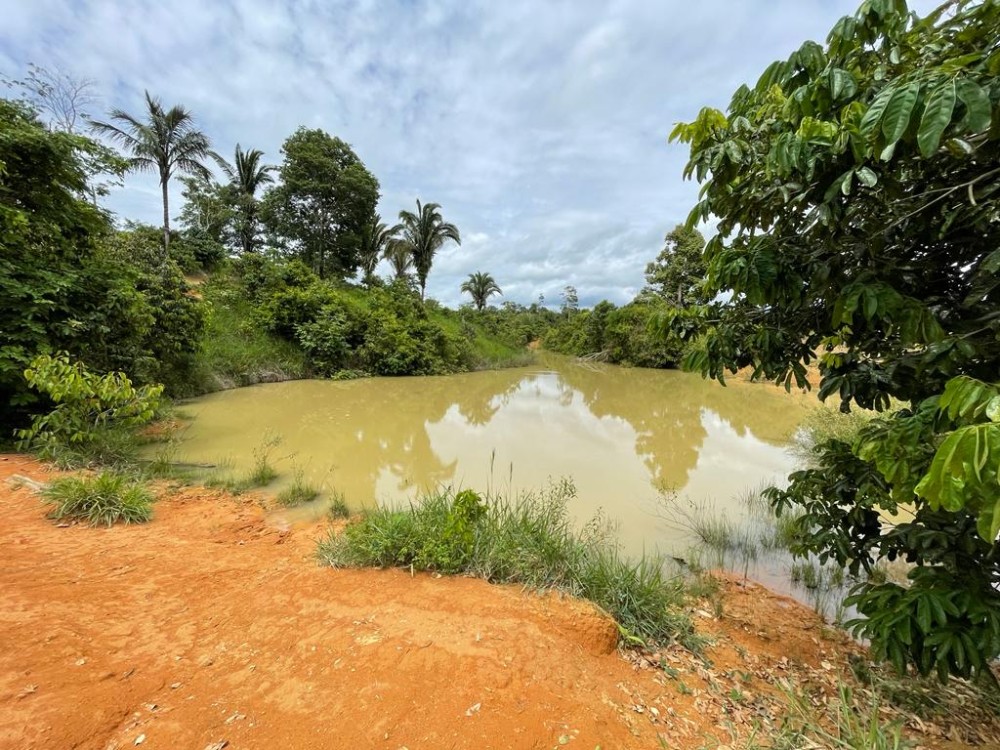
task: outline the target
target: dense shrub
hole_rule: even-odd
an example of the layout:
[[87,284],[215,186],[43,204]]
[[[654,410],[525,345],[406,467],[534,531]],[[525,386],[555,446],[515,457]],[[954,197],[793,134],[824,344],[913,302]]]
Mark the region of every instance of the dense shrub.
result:
[[315,321],[324,309],[338,300],[338,295],[330,285],[317,281],[307,287],[287,287],[274,292],[268,297],[261,310],[261,314],[269,331],[289,339],[294,339],[299,326]]
[[563,315],[544,337],[543,344],[549,350],[577,356],[602,354],[604,359],[610,362],[642,367],[661,368],[675,367],[683,357],[685,345],[677,335],[664,335],[650,328],[667,305],[654,299],[641,299],[617,309],[609,302],[601,302],[591,310],[573,311]]
[[30,426],[17,432],[21,447],[37,450],[46,458],[56,458],[74,452],[85,458],[92,449],[100,449],[105,443],[109,434],[121,433],[149,423],[153,418],[160,403],[163,386],[145,386],[137,389],[122,372],[99,375],[90,372],[82,363],[70,361],[67,355],[52,356],[44,355],[35,359],[24,375],[31,387],[46,397],[54,406],[49,412],[35,416]]

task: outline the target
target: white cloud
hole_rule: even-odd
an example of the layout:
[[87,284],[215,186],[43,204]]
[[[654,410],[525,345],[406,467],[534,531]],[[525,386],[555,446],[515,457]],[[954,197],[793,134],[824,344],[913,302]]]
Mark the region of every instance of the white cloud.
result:
[[[686,149],[665,142],[674,122],[692,118],[703,105],[723,107],[738,84],[753,81],[771,60],[786,55],[808,38],[821,39],[839,16],[853,12],[854,2],[843,0],[704,0],[697,2],[562,0],[548,3],[439,0],[269,2],[58,0],[0,0],[0,72],[17,76],[29,62],[60,66],[76,75],[97,80],[106,105],[138,110],[143,89],[192,109],[220,152],[229,153],[237,141],[279,160],[281,142],[300,125],[323,128],[351,143],[382,184],[381,214],[388,219],[417,199],[442,203],[444,216],[462,229],[464,245],[442,252],[429,279],[429,293],[448,303],[459,302],[458,285],[470,271],[491,271],[509,298],[528,303],[542,293],[553,302],[564,285],[575,284],[585,305],[604,297],[623,303],[641,286],[643,269],[659,250],[663,234],[687,215],[698,187],[681,179]],[[133,177],[108,203],[126,217],[157,223],[160,211],[151,177]]]

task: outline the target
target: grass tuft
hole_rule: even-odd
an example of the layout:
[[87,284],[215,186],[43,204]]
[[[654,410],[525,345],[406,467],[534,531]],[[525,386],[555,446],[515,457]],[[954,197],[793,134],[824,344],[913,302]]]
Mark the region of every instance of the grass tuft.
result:
[[93,477],[65,477],[54,480],[44,489],[43,498],[54,506],[49,517],[55,520],[71,519],[87,522],[91,525],[112,525],[118,522],[127,523],[140,523],[149,521],[152,515],[152,495],[145,487],[127,476],[109,471],[105,471]]
[[278,504],[287,507],[298,506],[309,502],[315,499],[320,494],[318,489],[305,482],[304,477],[304,472],[298,468],[295,472],[292,484],[278,494],[275,499]]
[[654,643],[679,642],[693,649],[702,645],[683,609],[684,587],[680,577],[668,577],[662,558],[646,556],[634,562],[622,556],[614,539],[612,526],[598,518],[581,531],[575,530],[568,516],[567,501],[576,494],[571,482],[563,481],[538,492],[526,493],[512,500],[495,496],[481,497],[472,491],[442,491],[425,497],[419,504],[403,509],[380,508],[368,511],[339,534],[333,533],[319,544],[320,560],[336,567],[407,567],[451,573],[467,573],[495,583],[515,583],[543,589],[557,589],[592,601],[614,617],[627,640]]
[[328,515],[334,519],[346,519],[351,516],[351,512],[347,504],[344,494],[340,491],[334,490],[331,496],[331,500],[328,511]]

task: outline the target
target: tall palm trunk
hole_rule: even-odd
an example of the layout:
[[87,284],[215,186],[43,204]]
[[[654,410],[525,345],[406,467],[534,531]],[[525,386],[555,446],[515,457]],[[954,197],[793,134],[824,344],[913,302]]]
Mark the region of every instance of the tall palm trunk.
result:
[[161,184],[163,208],[163,232],[164,242],[163,261],[165,265],[169,257],[169,245],[170,239],[169,216],[169,200],[168,181],[166,176],[161,176]]

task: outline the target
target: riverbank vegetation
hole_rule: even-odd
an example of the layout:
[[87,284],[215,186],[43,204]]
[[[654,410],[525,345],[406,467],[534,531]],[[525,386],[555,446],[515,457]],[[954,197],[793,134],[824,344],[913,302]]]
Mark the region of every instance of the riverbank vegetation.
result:
[[103,471],[94,476],[67,476],[56,479],[46,486],[42,493],[45,501],[53,506],[49,517],[57,521],[82,521],[94,526],[100,525],[111,526],[117,523],[142,523],[150,520],[153,512],[153,498],[151,492],[140,482],[113,471]]
[[701,325],[694,315],[685,316],[688,323],[686,330],[657,331],[653,323],[666,315],[673,316],[690,306],[709,301],[705,287],[706,270],[701,255],[706,241],[697,229],[679,225],[666,236],[664,247],[656,259],[648,264],[645,273],[647,284],[633,301],[620,308],[605,300],[588,309],[578,309],[575,290],[569,287],[564,294],[561,313],[542,338],[545,348],[557,352],[624,365],[658,368],[678,367],[684,357],[688,341]]
[[598,517],[580,531],[569,518],[567,505],[576,492],[571,482],[565,481],[512,498],[491,494],[482,496],[472,490],[444,491],[423,497],[418,503],[403,509],[379,508],[368,512],[320,544],[319,558],[329,565],[360,567],[402,567],[417,570],[470,574],[492,582],[520,584],[541,589],[553,589],[591,600],[615,618],[627,639],[650,645],[677,642],[696,650],[700,644],[684,608],[685,584],[681,574],[668,575],[666,561],[653,555],[632,561],[621,556],[612,526]]
[[[482,325],[485,311],[452,311],[422,297],[435,255],[446,242],[460,243],[458,228],[444,220],[438,204],[417,202],[417,211],[400,211],[400,224],[387,228],[375,213],[379,183],[345,142],[318,130],[300,129],[285,141],[281,166],[265,165],[261,152],[236,147],[232,164],[215,153],[187,109],[166,106],[147,93],[142,115],[116,110],[93,127],[123,149],[121,154],[75,131],[81,118],[60,119],[73,127],[46,126],[27,101],[0,100],[0,123],[6,136],[0,144],[0,212],[4,225],[0,280],[0,324],[8,334],[0,348],[0,410],[5,423],[20,428],[52,401],[29,385],[23,374],[37,356],[63,353],[97,373],[123,372],[136,387],[161,385],[167,397],[183,397],[237,385],[300,377],[437,374],[522,363],[528,358],[521,326]],[[143,168],[160,175],[164,220],[160,229],[121,221],[96,205],[105,181]],[[179,229],[171,226],[168,186],[175,175],[185,183]],[[393,260],[397,273],[390,282],[377,278],[374,268],[382,258]],[[34,104],[45,109],[47,88],[35,90]],[[208,166],[217,161],[225,180],[217,181]],[[360,284],[352,279],[364,265]]]

